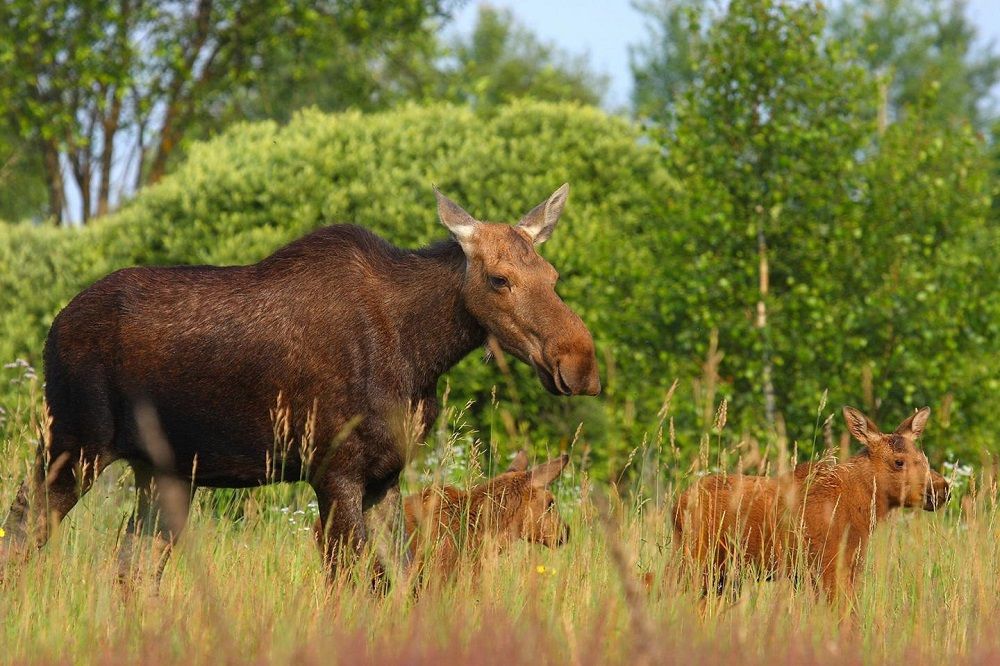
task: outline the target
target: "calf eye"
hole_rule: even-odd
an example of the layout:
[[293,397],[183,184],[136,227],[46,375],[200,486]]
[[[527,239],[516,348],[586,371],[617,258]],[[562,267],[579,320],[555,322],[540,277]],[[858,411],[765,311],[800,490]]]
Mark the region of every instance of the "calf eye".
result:
[[902,459],[897,459],[893,462],[895,462],[895,467],[898,471],[899,470],[903,469],[905,465],[905,461]]
[[490,275],[488,278],[491,287],[496,290],[500,290],[509,287],[509,282],[506,277],[494,275]]

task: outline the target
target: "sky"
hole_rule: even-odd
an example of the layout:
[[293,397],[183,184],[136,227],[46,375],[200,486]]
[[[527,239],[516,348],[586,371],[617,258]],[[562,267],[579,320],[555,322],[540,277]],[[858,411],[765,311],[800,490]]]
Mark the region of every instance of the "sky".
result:
[[[544,41],[554,43],[572,55],[586,54],[595,70],[608,75],[610,80],[604,106],[611,111],[626,110],[629,104],[632,84],[628,52],[629,46],[645,41],[648,35],[645,17],[634,8],[634,0],[488,0],[468,0],[457,12],[450,31],[469,34],[474,26],[479,6],[483,4],[510,9],[518,20]],[[968,10],[984,42],[994,40],[1000,51],[1000,0],[968,0]],[[78,211],[80,194],[72,189],[67,192],[70,211]],[[994,92],[994,99],[1000,99],[1000,88]]]
[[[629,68],[628,45],[644,41],[648,35],[644,18],[633,6],[633,0],[491,0],[487,2],[472,0],[461,8],[456,17],[455,29],[463,33],[471,32],[479,6],[483,4],[510,9],[519,20],[543,40],[554,43],[572,54],[587,54],[595,70],[609,75],[611,80],[604,106],[613,110],[628,105],[631,89],[631,73]],[[968,0],[968,12],[978,29],[982,40],[994,40],[1000,47],[1000,0]]]

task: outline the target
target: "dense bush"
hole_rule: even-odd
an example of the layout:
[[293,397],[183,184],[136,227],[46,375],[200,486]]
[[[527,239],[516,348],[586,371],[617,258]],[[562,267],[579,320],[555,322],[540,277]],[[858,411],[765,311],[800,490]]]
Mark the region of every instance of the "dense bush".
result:
[[[189,161],[160,185],[149,189],[123,211],[81,231],[63,233],[24,227],[0,229],[0,257],[4,257],[0,310],[5,333],[0,340],[0,358],[23,357],[38,364],[45,332],[54,315],[74,293],[113,268],[134,264],[241,263],[256,261],[284,243],[324,224],[347,220],[369,227],[400,246],[418,246],[447,235],[436,219],[432,183],[484,219],[514,221],[565,181],[571,182],[570,204],[552,240],[541,249],[561,272],[560,292],[592,328],[602,353],[618,358],[624,373],[648,376],[643,391],[660,391],[672,378],[648,374],[662,350],[648,342],[656,335],[641,315],[659,287],[645,277],[655,255],[650,243],[654,202],[667,181],[655,148],[643,144],[637,127],[591,108],[520,103],[483,118],[458,107],[412,108],[375,115],[304,113],[283,129],[272,123],[239,125],[209,143],[193,147]],[[452,374],[453,401],[460,404],[473,397],[481,408],[489,407],[492,386],[499,384],[501,399],[518,396],[517,420],[550,423],[540,433],[554,437],[572,436],[581,409],[589,415],[587,428],[605,427],[597,401],[567,402],[546,395],[527,368],[514,363],[515,389],[475,353]]]
[[[522,103],[483,117],[456,107],[409,108],[372,115],[303,113],[284,128],[271,123],[237,125],[213,141],[193,147],[189,160],[161,184],[145,191],[121,212],[78,232],[19,226],[0,227],[0,359],[25,358],[38,365],[45,333],[55,313],[79,290],[116,267],[137,264],[246,263],[323,224],[347,220],[369,227],[400,246],[417,246],[446,235],[435,216],[432,182],[483,219],[514,220],[566,180],[572,184],[570,202],[554,238],[541,249],[561,272],[560,293],[594,331],[607,388],[601,399],[559,399],[546,395],[527,368],[515,363],[511,382],[475,353],[450,374],[452,405],[476,400],[470,419],[484,437],[528,438],[539,446],[571,438],[580,421],[599,474],[617,474],[644,434],[656,429],[658,410],[673,379],[680,379],[673,403],[678,448],[695,453],[722,396],[732,401],[727,432],[767,435],[761,410],[757,335],[746,321],[756,302],[753,227],[733,200],[725,146],[697,108],[659,145],[628,122],[586,107]],[[950,405],[950,428],[935,436],[936,452],[969,454],[989,440],[982,426],[990,407],[977,392],[996,383],[997,291],[980,280],[996,263],[982,254],[996,232],[982,221],[987,202],[978,140],[964,133],[915,142],[912,128],[900,127],[871,147],[863,114],[846,109],[820,145],[803,138],[797,149],[804,153],[837,144],[844,132],[855,138],[839,149],[845,161],[787,180],[800,194],[775,215],[785,224],[772,235],[774,286],[771,329],[777,403],[792,438],[810,442],[822,392],[830,390],[824,417],[847,401],[864,403],[862,383],[870,381],[879,413],[894,421],[915,404]],[[719,330],[722,361],[704,378],[703,366],[712,328]],[[495,384],[501,414],[491,405]]]

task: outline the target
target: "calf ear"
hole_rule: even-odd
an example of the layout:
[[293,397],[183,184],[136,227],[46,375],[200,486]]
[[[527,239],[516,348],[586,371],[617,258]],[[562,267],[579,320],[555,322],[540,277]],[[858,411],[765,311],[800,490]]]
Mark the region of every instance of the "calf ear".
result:
[[861,411],[846,405],[843,409],[843,414],[849,430],[853,436],[861,442],[866,444],[879,441],[881,434],[877,425]]
[[930,407],[924,407],[916,412],[900,424],[895,433],[915,440],[921,436],[929,419],[930,411]]
[[438,216],[443,225],[448,228],[463,249],[468,255],[479,222],[457,204],[446,197],[435,186],[434,191],[437,202]]
[[538,205],[521,218],[517,226],[528,234],[535,245],[543,243],[550,237],[561,214],[568,197],[569,185],[565,183],[556,190],[547,200]]
[[523,472],[527,470],[529,461],[526,452],[522,449],[517,452],[507,468],[506,472]]
[[534,467],[530,472],[530,479],[532,487],[541,488],[546,487],[560,475],[562,471],[568,463],[569,457],[567,454],[563,454],[557,458]]

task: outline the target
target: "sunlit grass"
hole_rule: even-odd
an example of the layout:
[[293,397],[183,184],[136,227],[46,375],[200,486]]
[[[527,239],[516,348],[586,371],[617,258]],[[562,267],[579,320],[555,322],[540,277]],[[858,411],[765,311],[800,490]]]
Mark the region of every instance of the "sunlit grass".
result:
[[[618,499],[573,464],[556,484],[562,514],[572,527],[569,545],[553,550],[522,543],[498,556],[488,556],[447,583],[422,585],[418,595],[398,584],[384,597],[370,593],[362,566],[327,584],[310,528],[316,509],[308,486],[288,484],[239,493],[202,493],[157,592],[147,583],[126,597],[115,584],[115,549],[132,506],[131,475],[123,465],[112,466],[73,512],[46,548],[25,565],[7,569],[0,593],[0,640],[5,661],[190,663],[239,662],[356,663],[360,660],[394,663],[474,661],[481,663],[626,663],[665,660],[738,660],[751,663],[871,663],[889,660],[928,664],[1000,657],[994,624],[1000,608],[998,511],[993,478],[983,474],[942,513],[896,512],[875,534],[861,585],[857,622],[848,626],[808,585],[744,581],[738,603],[702,603],[671,543],[670,512],[677,491],[667,470],[653,470],[669,455],[661,444],[636,453],[636,482]],[[443,427],[406,476],[409,491],[433,478],[478,480],[469,449],[457,455],[465,440]],[[33,433],[29,408],[9,410],[4,427],[0,501],[8,504],[27,467]],[[624,567],[612,561],[610,543],[624,553]],[[623,585],[640,590],[638,599],[630,603]],[[641,582],[645,573],[654,574],[650,590]],[[607,525],[599,509],[610,506]]]

